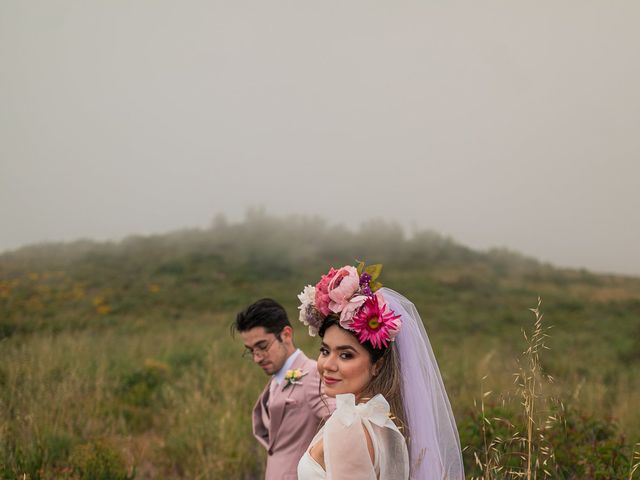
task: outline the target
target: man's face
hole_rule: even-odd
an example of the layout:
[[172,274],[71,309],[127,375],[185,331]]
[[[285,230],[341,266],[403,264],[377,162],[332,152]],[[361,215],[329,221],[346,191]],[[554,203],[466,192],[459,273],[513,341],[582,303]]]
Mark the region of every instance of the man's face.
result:
[[251,329],[240,333],[242,339],[245,347],[248,351],[245,355],[251,356],[254,362],[263,369],[267,375],[272,375],[282,368],[287,358],[287,353],[286,348],[282,341],[277,338],[275,334],[266,332],[265,327],[255,327]]

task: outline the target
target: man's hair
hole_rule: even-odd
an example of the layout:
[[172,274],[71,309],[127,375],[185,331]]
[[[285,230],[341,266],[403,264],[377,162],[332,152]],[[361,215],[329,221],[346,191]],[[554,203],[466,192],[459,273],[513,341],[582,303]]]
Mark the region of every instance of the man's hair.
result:
[[244,310],[238,313],[233,328],[235,331],[244,332],[256,327],[263,327],[267,333],[271,333],[277,335],[287,326],[291,326],[285,309],[277,302],[269,298],[263,298],[250,305]]

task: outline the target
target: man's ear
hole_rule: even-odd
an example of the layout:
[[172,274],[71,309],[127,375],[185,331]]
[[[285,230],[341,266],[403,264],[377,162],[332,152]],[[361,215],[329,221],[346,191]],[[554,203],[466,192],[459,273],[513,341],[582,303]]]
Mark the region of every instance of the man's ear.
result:
[[281,332],[281,336],[283,340],[287,340],[291,342],[293,339],[293,330],[291,326],[285,326]]

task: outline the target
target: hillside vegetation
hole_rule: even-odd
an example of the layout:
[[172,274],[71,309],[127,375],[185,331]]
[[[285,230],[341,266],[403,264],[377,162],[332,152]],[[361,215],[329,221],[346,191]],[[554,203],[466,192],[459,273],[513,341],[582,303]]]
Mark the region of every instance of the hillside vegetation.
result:
[[[487,432],[478,401],[496,417],[508,417],[514,429],[521,419],[513,376],[526,343],[521,331],[531,331],[534,318],[529,310],[542,297],[548,335],[542,362],[544,377],[553,376],[545,392],[559,421],[549,431],[557,465],[548,473],[555,478],[631,478],[632,446],[640,437],[640,279],[559,269],[506,250],[474,251],[428,230],[407,237],[399,226],[374,220],[353,231],[312,217],[277,218],[255,210],[241,223],[231,223],[219,216],[209,229],[194,229],[147,237],[131,237],[116,243],[84,241],[31,246],[0,255],[0,474],[4,478],[260,478],[264,454],[250,435],[250,409],[267,378],[241,356],[241,344],[228,330],[236,312],[260,297],[271,296],[285,305],[295,326],[297,343],[311,356],[316,357],[318,345],[297,322],[297,293],[331,267],[357,261],[385,264],[381,282],[411,298],[421,313],[436,353],[460,428],[468,473],[489,478],[486,462],[475,460],[488,437],[509,434],[495,422]],[[511,445],[503,454],[517,456]]]

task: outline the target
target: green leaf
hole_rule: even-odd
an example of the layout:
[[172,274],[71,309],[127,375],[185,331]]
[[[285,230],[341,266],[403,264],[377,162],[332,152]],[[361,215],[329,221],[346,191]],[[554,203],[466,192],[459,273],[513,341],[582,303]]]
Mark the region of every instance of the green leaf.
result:
[[373,293],[381,288],[382,288],[383,284],[379,282],[371,282],[370,284],[370,288]]
[[357,271],[359,276],[362,275],[365,265],[365,263],[361,261],[357,260],[356,260],[358,263],[357,267]]
[[383,266],[382,264],[374,264],[376,265],[371,265],[367,267],[366,266],[365,272],[371,275],[371,282],[373,282],[378,278],[381,273]]

